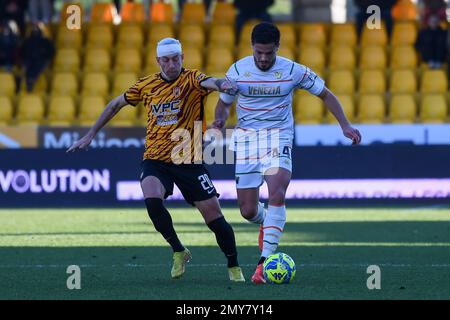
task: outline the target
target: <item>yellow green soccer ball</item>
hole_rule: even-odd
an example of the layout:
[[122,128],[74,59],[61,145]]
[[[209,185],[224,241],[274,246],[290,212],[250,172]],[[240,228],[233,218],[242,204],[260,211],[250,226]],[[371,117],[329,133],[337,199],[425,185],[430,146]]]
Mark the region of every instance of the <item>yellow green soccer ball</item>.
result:
[[263,272],[266,283],[279,284],[286,284],[291,283],[295,276],[296,272],[296,266],[294,260],[288,255],[284,253],[276,253],[267,257],[263,264]]

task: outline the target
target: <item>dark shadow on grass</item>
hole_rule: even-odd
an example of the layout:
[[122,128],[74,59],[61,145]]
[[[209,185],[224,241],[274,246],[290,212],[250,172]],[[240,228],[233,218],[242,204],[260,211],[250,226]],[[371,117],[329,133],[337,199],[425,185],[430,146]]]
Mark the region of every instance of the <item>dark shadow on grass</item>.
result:
[[[338,222],[305,222],[301,223],[288,221],[285,226],[285,232],[282,238],[282,243],[315,242],[367,242],[374,243],[381,242],[408,243],[450,243],[450,221],[379,221],[357,222],[352,221]],[[113,230],[102,232],[103,231],[81,232],[66,232],[0,233],[0,236],[42,236],[87,235],[144,235],[157,233],[152,224],[143,225],[141,230],[131,231]],[[201,222],[195,223],[175,222],[175,228],[182,238],[184,234],[209,234],[211,232],[205,224]],[[235,233],[252,233],[257,234],[258,230],[257,226],[250,223],[245,222],[241,223],[231,223]]]

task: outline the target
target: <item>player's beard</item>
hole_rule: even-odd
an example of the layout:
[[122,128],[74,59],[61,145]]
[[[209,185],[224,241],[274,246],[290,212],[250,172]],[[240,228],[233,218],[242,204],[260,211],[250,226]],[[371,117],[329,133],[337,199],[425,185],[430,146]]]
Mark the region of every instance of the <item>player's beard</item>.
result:
[[262,71],[266,71],[270,69],[275,63],[276,58],[274,58],[271,62],[267,62],[267,67],[265,67],[263,68],[256,59],[254,56],[254,61],[256,66]]

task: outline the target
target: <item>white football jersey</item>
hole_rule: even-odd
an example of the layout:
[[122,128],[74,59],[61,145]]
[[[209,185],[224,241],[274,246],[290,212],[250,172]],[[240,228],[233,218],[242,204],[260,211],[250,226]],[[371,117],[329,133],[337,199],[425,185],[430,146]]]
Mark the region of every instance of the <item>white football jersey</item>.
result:
[[[294,89],[304,89],[315,95],[319,95],[322,91],[325,85],[324,81],[313,72],[310,68],[283,57],[277,56],[275,64],[267,71],[260,70],[255,64],[253,56],[248,56],[232,64],[227,73],[226,77],[237,84],[239,90],[238,97],[236,104],[236,110],[238,122],[235,129],[250,130],[279,129],[280,138],[284,139],[293,140],[294,130],[294,124],[292,102],[293,93]],[[235,97],[222,93],[221,92],[220,99],[227,103],[231,103]]]

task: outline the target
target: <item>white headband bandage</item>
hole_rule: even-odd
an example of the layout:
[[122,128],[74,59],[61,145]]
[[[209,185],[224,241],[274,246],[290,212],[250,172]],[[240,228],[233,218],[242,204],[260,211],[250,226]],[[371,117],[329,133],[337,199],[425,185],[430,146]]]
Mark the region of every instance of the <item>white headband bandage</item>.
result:
[[182,53],[182,49],[181,44],[178,40],[171,38],[165,38],[159,42],[156,49],[157,53],[157,57],[161,57],[171,55],[177,54],[181,54]]

